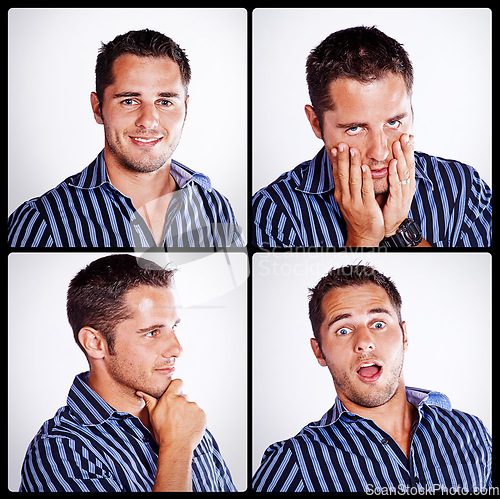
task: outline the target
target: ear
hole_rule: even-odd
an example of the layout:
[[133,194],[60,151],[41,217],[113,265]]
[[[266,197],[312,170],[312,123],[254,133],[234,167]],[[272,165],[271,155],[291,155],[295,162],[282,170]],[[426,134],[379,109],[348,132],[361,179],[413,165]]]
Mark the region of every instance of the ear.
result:
[[313,131],[317,138],[322,139],[322,135],[320,127],[318,118],[315,111],[311,105],[306,105],[305,108],[305,112],[310,124]]
[[402,324],[403,336],[403,349],[405,352],[408,348],[407,328],[405,321],[402,321],[401,326]]
[[108,352],[107,347],[107,343],[105,339],[100,332],[93,328],[89,327],[83,327],[78,334],[78,338],[80,343],[85,350],[89,358],[96,359],[100,359],[105,357]]
[[326,362],[321,351],[319,344],[315,338],[311,338],[310,341],[311,346],[315,356],[320,366],[325,367],[326,367]]
[[93,110],[94,117],[95,121],[99,124],[103,124],[102,116],[98,98],[96,93],[92,92],[90,96],[92,110]]

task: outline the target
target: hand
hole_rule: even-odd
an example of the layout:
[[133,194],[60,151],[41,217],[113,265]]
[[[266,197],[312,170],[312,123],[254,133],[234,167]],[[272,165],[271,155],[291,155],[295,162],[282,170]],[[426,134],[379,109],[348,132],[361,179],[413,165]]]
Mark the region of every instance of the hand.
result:
[[176,379],[170,383],[167,389],[159,400],[143,392],[138,391],[136,394],[144,399],[149,415],[150,422],[152,426],[154,436],[159,446],[167,445],[173,448],[187,448],[192,452],[202,439],[206,425],[206,416],[203,410],[199,408],[197,404],[193,402],[189,402],[186,397],[180,394],[183,384],[182,380]]
[[355,148],[350,148],[346,143],[339,143],[337,148],[332,148],[332,158],[333,174],[335,182],[335,191],[334,195],[346,222],[347,228],[347,237],[346,246],[378,246],[385,234],[383,214],[375,198],[373,182],[370,168],[366,165],[361,165],[361,159],[360,152]]
[[405,133],[392,144],[394,158],[389,163],[388,171],[389,189],[388,197],[382,210],[384,221],[384,236],[388,237],[395,234],[399,226],[408,216],[416,188],[415,173],[414,146],[414,137]]

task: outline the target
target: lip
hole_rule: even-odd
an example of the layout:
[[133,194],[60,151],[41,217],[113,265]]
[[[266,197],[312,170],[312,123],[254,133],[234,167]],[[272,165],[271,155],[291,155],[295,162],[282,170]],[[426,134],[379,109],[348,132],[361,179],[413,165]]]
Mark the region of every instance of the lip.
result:
[[159,143],[163,138],[163,136],[158,137],[156,136],[129,136],[129,137],[134,144],[140,147],[153,147]]
[[175,371],[175,367],[173,366],[171,367],[167,367],[159,369],[155,369],[155,371],[161,374],[167,375],[171,374]]
[[[378,380],[381,376],[383,372],[383,367],[381,363],[375,359],[365,359],[359,363],[355,370],[356,373],[360,380],[366,383],[372,383]],[[360,368],[371,364],[378,366],[379,368],[378,372],[372,376],[364,376],[359,373]]]
[[386,167],[381,169],[375,170],[372,169],[371,172],[372,178],[380,178],[384,177],[388,175],[388,168]]

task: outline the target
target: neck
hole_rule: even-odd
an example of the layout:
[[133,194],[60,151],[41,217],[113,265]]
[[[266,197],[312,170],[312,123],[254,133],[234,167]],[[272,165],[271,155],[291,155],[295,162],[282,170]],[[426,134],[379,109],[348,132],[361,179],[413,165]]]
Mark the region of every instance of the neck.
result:
[[417,409],[406,399],[406,393],[404,383],[401,381],[394,395],[389,401],[382,405],[377,407],[363,407],[349,400],[344,396],[339,394],[339,398],[348,411],[358,415],[364,418],[373,420],[377,426],[391,436],[400,447],[403,452],[408,456],[409,454],[411,440],[410,436],[412,426],[418,415]]
[[171,160],[167,161],[162,167],[152,172],[138,172],[130,170],[119,163],[114,157],[106,145],[105,150],[105,160],[108,174],[111,184],[126,196],[131,198],[135,207],[139,208],[144,206],[151,202],[173,193],[176,189],[176,184],[174,178],[170,175]]
[[88,383],[90,387],[94,391],[114,409],[119,412],[123,412],[131,414],[139,418],[144,425],[151,431],[151,425],[149,419],[149,415],[143,399],[137,396],[134,389],[121,385],[111,378],[100,372],[99,368],[91,367],[90,370]]

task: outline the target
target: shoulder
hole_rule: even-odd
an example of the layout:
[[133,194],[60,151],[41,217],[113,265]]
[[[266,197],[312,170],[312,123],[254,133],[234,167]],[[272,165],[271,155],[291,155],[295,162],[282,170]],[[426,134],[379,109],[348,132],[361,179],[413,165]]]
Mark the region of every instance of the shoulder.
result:
[[464,188],[470,189],[471,183],[482,183],[487,187],[482,180],[479,174],[475,168],[463,162],[457,160],[434,156],[421,152],[415,151],[415,155],[417,167],[429,177],[431,181],[443,184],[450,185],[457,189]]
[[309,167],[310,161],[307,161],[300,164],[293,169],[281,175],[267,186],[259,190],[254,194],[252,202],[254,204],[259,202],[264,199],[271,199],[277,201],[279,201],[281,194],[286,192],[290,193],[295,192],[295,190],[302,182]]

